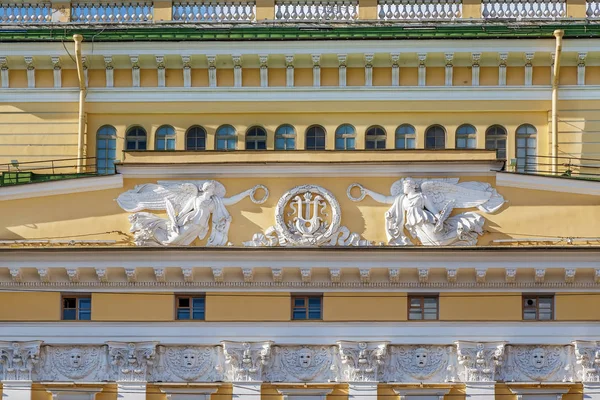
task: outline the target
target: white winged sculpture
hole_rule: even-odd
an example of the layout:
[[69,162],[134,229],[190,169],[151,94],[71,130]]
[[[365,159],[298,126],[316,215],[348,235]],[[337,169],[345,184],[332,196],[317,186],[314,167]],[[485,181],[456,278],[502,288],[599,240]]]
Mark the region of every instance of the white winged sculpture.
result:
[[[392,196],[386,196],[372,191],[356,183],[348,187],[348,197],[354,201],[362,201],[367,194],[378,202],[392,205],[385,215],[388,244],[398,246],[415,244],[405,234],[405,229],[413,239],[418,239],[422,245],[443,246],[471,246],[476,244],[479,235],[483,234],[484,217],[474,212],[465,212],[449,217],[454,208],[478,208],[481,212],[491,213],[500,209],[505,201],[490,184],[475,181],[458,183],[458,179],[415,179],[407,177],[393,183],[390,191]],[[351,192],[353,188],[359,188],[361,192],[359,197],[352,196]]]
[[[234,204],[249,196],[252,201],[257,204],[261,204],[268,198],[268,189],[262,185],[257,185],[250,189],[228,198],[225,197],[225,187],[219,182],[211,180],[207,181],[159,181],[155,184],[142,184],[118,196],[117,203],[126,211],[134,213],[129,218],[136,245],[141,246],[188,246],[197,238],[204,240],[212,224],[211,233],[206,246],[223,246],[228,245],[228,232],[231,221],[231,217],[225,206]],[[162,217],[140,210],[164,210],[167,214],[167,219]],[[264,198],[257,200],[254,196],[257,189],[264,189]]]

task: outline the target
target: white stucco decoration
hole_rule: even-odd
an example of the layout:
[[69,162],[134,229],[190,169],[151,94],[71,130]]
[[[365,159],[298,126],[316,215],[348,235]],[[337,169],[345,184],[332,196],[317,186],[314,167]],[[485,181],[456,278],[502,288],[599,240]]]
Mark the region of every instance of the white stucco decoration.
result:
[[425,382],[429,383],[452,382],[456,381],[456,360],[457,356],[454,346],[423,345],[391,345],[389,350],[391,359],[385,374],[385,381],[394,382]]
[[502,371],[502,380],[509,382],[526,382],[530,381],[537,382],[551,381],[560,382],[571,382],[574,378],[574,370],[573,361],[571,355],[573,350],[568,346],[515,345],[507,346],[506,363]]
[[[204,239],[210,229],[211,232],[206,246],[223,246],[228,245],[228,233],[231,222],[231,217],[225,206],[235,204],[248,196],[255,204],[262,204],[268,197],[268,189],[262,185],[257,185],[250,189],[231,197],[225,198],[225,187],[217,181],[209,181],[160,181],[156,184],[142,184],[118,196],[117,203],[126,211],[134,213],[129,218],[136,245],[141,246],[189,246],[196,238]],[[168,217],[164,218],[140,210],[165,210]],[[263,189],[265,194],[262,199],[255,199],[257,189]]]
[[37,379],[44,381],[79,381],[98,382],[107,379],[108,372],[107,351],[107,346],[103,345],[97,346],[43,346],[40,356],[41,360]]
[[165,382],[214,382],[223,380],[222,350],[220,346],[165,346],[159,345],[157,348],[157,361],[152,373],[153,380]]
[[[413,239],[418,239],[422,245],[441,246],[472,246],[476,244],[479,236],[483,234],[484,217],[474,212],[465,212],[449,217],[454,208],[478,208],[481,212],[490,213],[497,211],[505,201],[489,184],[475,181],[458,183],[458,179],[415,179],[408,177],[394,182],[391,187],[391,195],[387,196],[374,192],[357,183],[350,185],[347,192],[349,198],[354,201],[361,201],[368,195],[378,202],[392,205],[385,215],[386,231],[389,245],[401,246],[414,244],[409,237],[405,235],[405,228]],[[351,193],[354,188],[360,189],[360,194],[357,198]]]
[[273,361],[269,366],[265,374],[265,380],[273,382],[327,382],[337,380],[338,367],[337,366],[337,350],[335,346],[273,346]]
[[255,234],[251,241],[244,242],[245,247],[299,246],[311,247],[316,246],[366,246],[370,243],[361,239],[359,234],[350,232],[348,228],[341,225],[341,208],[335,196],[329,191],[317,185],[304,185],[295,187],[283,195],[277,203],[275,213],[275,225],[267,229],[264,234],[260,233]]

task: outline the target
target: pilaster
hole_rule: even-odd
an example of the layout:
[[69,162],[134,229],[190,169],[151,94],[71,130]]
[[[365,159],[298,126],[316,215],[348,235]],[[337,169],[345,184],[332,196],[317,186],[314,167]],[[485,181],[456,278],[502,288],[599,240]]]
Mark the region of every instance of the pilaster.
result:
[[390,54],[392,65],[392,80],[391,85],[394,86],[399,86],[400,73],[399,66],[399,58],[400,54],[398,53],[392,53]]
[[320,87],[321,83],[320,74],[320,61],[321,55],[319,54],[312,54],[313,72],[313,86],[316,87]]
[[9,69],[7,61],[7,57],[0,57],[0,67],[1,87],[4,88],[8,88],[10,87],[9,80]]
[[346,63],[347,59],[347,55],[345,54],[338,54],[339,73],[338,82],[338,86],[341,87],[346,87],[347,81],[346,76],[347,78]]

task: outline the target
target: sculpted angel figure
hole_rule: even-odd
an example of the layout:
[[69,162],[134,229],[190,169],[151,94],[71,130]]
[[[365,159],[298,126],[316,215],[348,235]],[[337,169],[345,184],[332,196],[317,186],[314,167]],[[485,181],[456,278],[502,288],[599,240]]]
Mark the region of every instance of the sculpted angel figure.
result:
[[[268,190],[262,185],[257,185],[250,189],[231,197],[225,198],[225,188],[220,182],[212,181],[160,181],[156,184],[148,184],[138,185],[133,189],[121,194],[117,199],[118,205],[126,211],[135,213],[129,216],[131,224],[131,230],[134,234],[135,243],[140,246],[188,246],[197,238],[201,240],[205,238],[209,230],[211,230],[206,246],[223,246],[228,245],[228,232],[231,221],[231,217],[225,206],[236,204],[247,196],[256,204],[262,204],[268,197]],[[139,212],[142,210],[166,210],[167,219],[148,212]],[[259,188],[264,190],[265,196],[261,199],[255,199],[255,193]]]
[[[469,208],[476,207],[481,211],[489,213],[497,211],[504,204],[504,199],[489,184],[478,182],[466,182],[458,183],[458,179],[445,179],[433,180],[405,178],[394,183],[391,188],[391,196],[386,196],[372,191],[359,184],[352,184],[348,189],[348,197],[354,201],[361,201],[367,194],[378,202],[392,205],[385,215],[386,231],[389,245],[410,245],[414,244],[405,233],[405,229],[413,239],[417,239],[424,245],[432,245],[441,246],[456,245],[460,246],[475,245],[479,235],[483,234],[484,218],[475,212],[465,212],[449,217],[454,208]],[[358,197],[353,197],[351,193],[353,188],[359,188],[362,194]]]

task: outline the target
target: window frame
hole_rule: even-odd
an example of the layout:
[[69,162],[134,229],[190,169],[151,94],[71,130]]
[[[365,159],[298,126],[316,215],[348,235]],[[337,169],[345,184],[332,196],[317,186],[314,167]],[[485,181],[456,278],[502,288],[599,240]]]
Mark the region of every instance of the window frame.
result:
[[[356,129],[352,124],[343,123],[336,128],[335,135],[335,147],[334,145],[335,150],[345,151],[348,150],[356,150],[356,144],[357,134]],[[352,131],[352,133],[343,132],[345,133],[340,132],[341,129],[348,130],[349,127]],[[342,140],[344,144],[343,147],[338,147],[338,140]],[[353,143],[351,147],[348,147],[349,138]]]
[[[163,125],[156,129],[155,134],[155,151],[176,151],[176,139],[177,135],[176,131],[174,127],[170,125]],[[160,149],[159,143],[164,141],[164,148]],[[172,141],[173,148],[169,148],[169,145]],[[162,135],[162,131],[167,132]]]
[[[457,127],[455,134],[455,148],[465,150],[473,150],[477,148],[477,130],[475,126],[471,124],[465,123]],[[472,132],[466,133],[459,133],[460,129],[472,128]],[[465,147],[459,147],[458,143],[459,139],[465,140]],[[474,140],[474,147],[469,147],[469,140]]]
[[[233,151],[237,150],[238,143],[238,137],[237,130],[232,125],[228,124],[224,124],[219,126],[215,132],[215,151]],[[231,128],[234,133],[226,134],[219,134],[220,131],[226,128]],[[221,140],[225,141],[225,148],[219,148],[219,141]],[[229,148],[229,142],[233,140],[234,146],[233,148]]]
[[[394,146],[395,150],[412,150],[416,149],[417,145],[417,140],[416,129],[413,125],[404,123],[400,125],[395,129]],[[412,129],[412,133],[399,133],[400,128],[408,128]],[[398,147],[398,141],[400,136],[402,136],[402,140],[404,140],[404,147],[402,148]],[[414,147],[407,147],[408,139],[413,139]]]
[[[324,127],[323,127],[319,125],[311,125],[306,129],[305,134],[305,150],[310,151],[321,151],[326,150],[327,146],[327,132]],[[323,135],[323,147],[321,148],[317,148],[316,144],[317,138],[318,137],[314,136],[315,144],[314,148],[309,148],[308,145],[309,136],[310,132],[313,128],[315,131],[315,136],[316,134],[316,130],[319,130]]]
[[[445,150],[446,148],[447,136],[447,131],[443,126],[438,124],[436,124],[429,126],[425,131],[425,149],[428,150]],[[443,133],[443,144],[442,148],[437,146],[437,141],[438,137],[434,134],[435,147],[429,147],[428,144],[428,135],[429,131],[433,129],[437,129],[438,127]]]
[[[125,139],[125,151],[148,151],[148,135],[146,130],[142,126],[138,125],[133,125],[126,130]],[[135,143],[135,148],[130,150],[128,145],[131,140]],[[139,143],[144,142],[144,148],[142,149],[139,148]],[[143,132],[143,136],[139,135],[139,131]],[[136,131],[135,137],[131,132]],[[143,137],[143,140],[140,139]]]
[[[522,307],[522,321],[527,322],[538,322],[555,321],[555,294],[522,294],[522,299],[521,303]],[[540,298],[547,299],[551,299],[550,315],[550,319],[540,319],[539,314],[539,302]],[[525,300],[531,298],[535,298],[536,302],[535,308],[536,314],[536,319],[525,319],[525,313],[526,309]],[[529,306],[530,309],[533,306]]]
[[[387,131],[383,127],[378,125],[375,125],[368,128],[365,132],[365,150],[385,150],[387,147]],[[375,144],[373,148],[368,148],[368,144],[371,140]],[[377,132],[377,130],[381,130],[382,134],[372,133],[368,133],[371,131]],[[383,143],[383,147],[378,147],[376,143]]]
[[[302,294],[300,295],[291,295],[291,305],[290,316],[291,321],[323,321],[323,294]],[[305,299],[306,317],[305,319],[298,319],[294,318],[295,300],[300,298]],[[319,312],[320,318],[316,319],[317,318],[309,319],[309,299],[316,298],[320,299],[320,308]]]
[[[277,151],[285,151],[296,150],[296,141],[297,137],[295,128],[290,124],[282,124],[276,128],[274,138],[274,149]],[[283,133],[279,131],[283,128],[291,128],[293,133]],[[282,139],[284,144],[283,148],[278,148],[277,143],[278,139]],[[291,138],[293,144],[293,148],[288,148],[288,142]]]
[[[440,307],[439,298],[439,294],[412,294],[407,296],[407,321],[419,321],[423,322],[434,321],[439,321],[439,311]],[[425,314],[424,301],[425,298],[434,298],[436,301],[436,319],[424,319]],[[416,298],[420,298],[421,302],[420,306],[422,318],[420,319],[410,319],[411,304],[411,300]]]
[[[507,160],[508,131],[505,127],[499,124],[495,124],[490,126],[486,129],[485,136],[485,150],[495,150],[497,159],[503,160]],[[503,149],[504,153],[504,157],[499,157],[499,152],[498,141],[503,139],[505,144]],[[488,140],[493,140],[496,148],[490,148],[488,145]],[[497,134],[497,132],[500,128],[504,131],[504,135]],[[490,129],[495,129],[496,133],[490,133]]]
[[[188,151],[206,151],[207,132],[205,128],[199,125],[194,125],[190,127],[189,127],[185,134],[185,150]],[[194,148],[190,148],[188,145],[189,136],[191,132],[196,132],[199,131],[203,132],[203,139],[197,136],[191,139],[195,140],[195,142],[196,146]],[[198,140],[204,140],[204,144],[203,148],[198,148]]]
[[[266,129],[260,126],[256,125],[247,129],[245,135],[245,150],[258,151],[267,150],[267,139],[268,135]],[[248,148],[249,142],[254,144],[255,148]],[[264,148],[260,149],[258,147],[259,142],[260,143],[264,144]],[[260,131],[262,131],[262,135],[256,134]]]
[[[91,315],[92,311],[92,298],[91,294],[81,294],[61,294],[61,321],[92,321]],[[89,311],[90,319],[80,319],[80,311],[82,310],[80,306],[80,299],[90,299],[90,305]],[[64,303],[66,299],[75,299],[76,303],[76,308],[66,308]],[[65,310],[75,310],[75,319],[65,319]]]
[[[175,297],[175,321],[206,321],[206,294],[177,294]],[[194,298],[200,298],[204,300],[203,305],[203,311],[202,309],[203,319],[194,319],[193,316],[194,312],[193,301]],[[179,318],[179,312],[180,308],[183,309],[188,309],[189,311],[190,318],[184,319]],[[179,300],[184,298],[189,299],[190,303],[190,307],[179,307]]]
[[[524,173],[531,172],[536,172],[537,168],[538,140],[538,130],[534,125],[527,123],[518,126],[515,132],[515,158],[517,162],[516,167],[516,171]],[[519,157],[519,139],[525,139],[525,148],[524,146],[525,153],[525,157]],[[529,139],[535,139],[535,144],[534,153],[530,154],[528,150],[532,148],[529,145]],[[535,161],[533,165],[533,170],[527,168],[528,164],[527,160],[534,157]],[[529,127],[533,128],[534,133],[518,133],[523,128],[529,128]],[[519,159],[524,159],[525,161],[522,169],[519,164]]]
[[[110,175],[115,173],[116,171],[114,164],[116,160],[117,144],[117,131],[115,127],[111,125],[103,125],[97,130],[96,137],[96,172],[100,175]],[[103,150],[107,153],[105,157],[98,157],[99,150]],[[115,154],[115,158],[110,159],[109,152],[110,150],[114,150]],[[112,134],[103,133],[101,132],[106,129],[112,130]],[[104,142],[106,147],[101,149],[99,145],[101,141]],[[100,161],[106,162],[103,168],[100,167]],[[109,148],[111,143],[114,144],[114,149]]]

